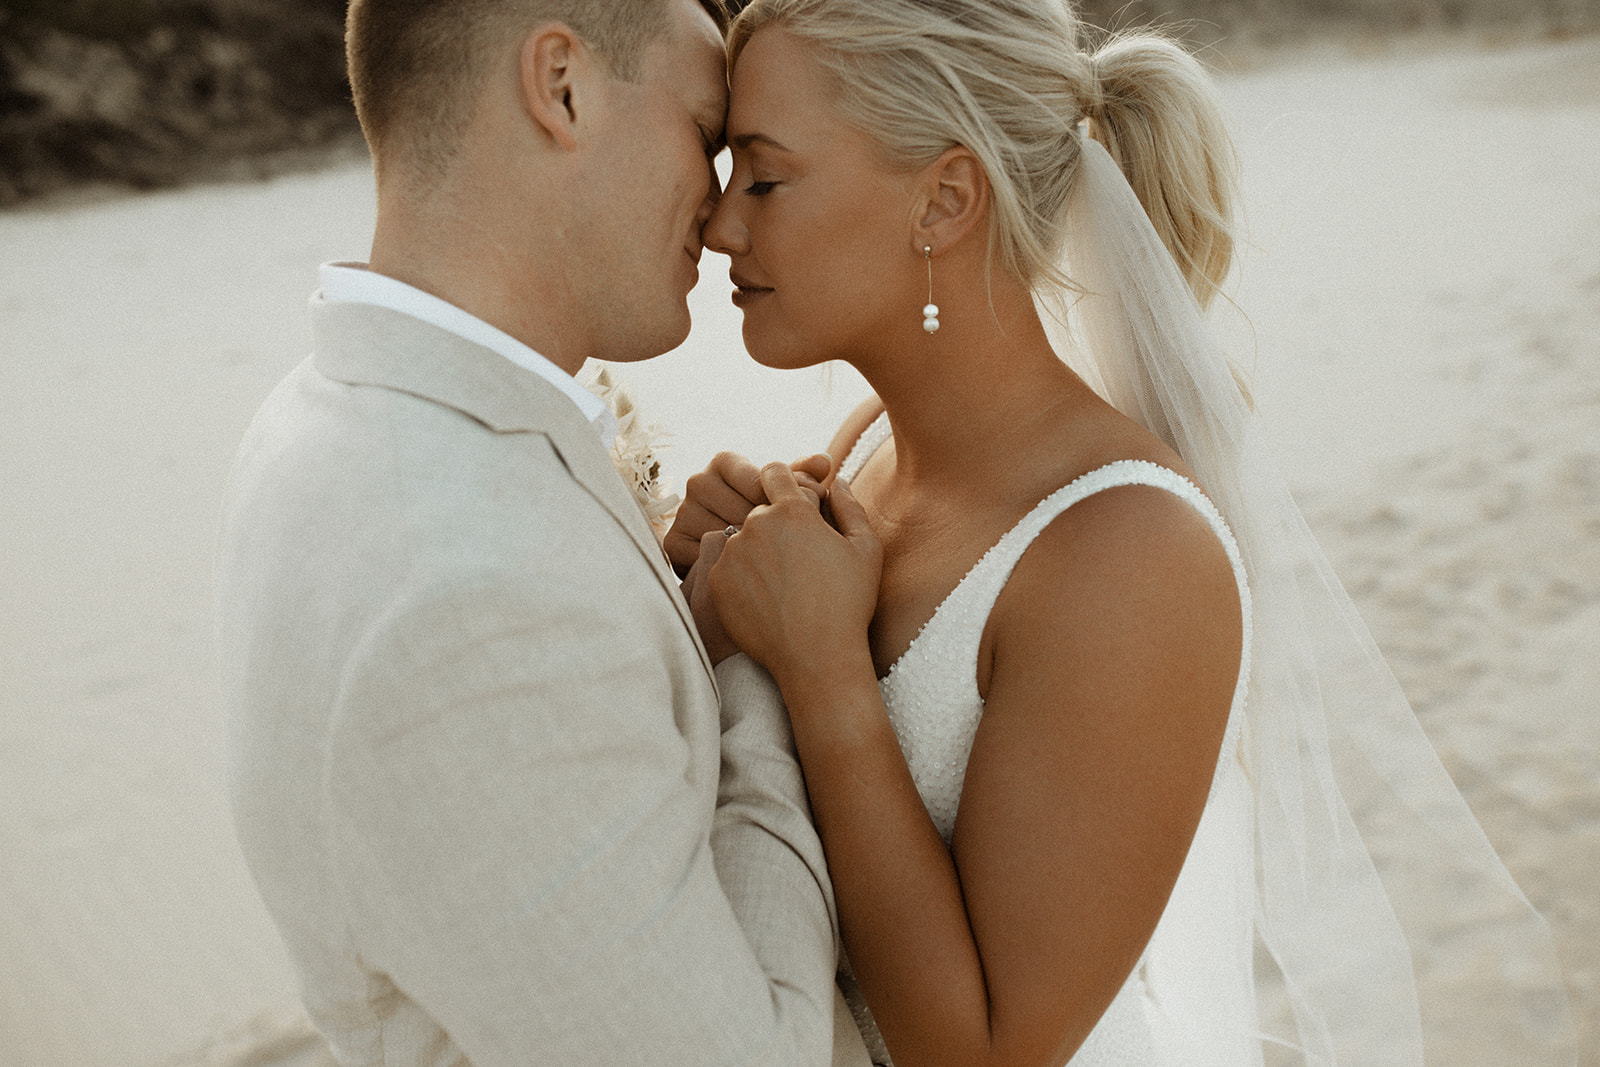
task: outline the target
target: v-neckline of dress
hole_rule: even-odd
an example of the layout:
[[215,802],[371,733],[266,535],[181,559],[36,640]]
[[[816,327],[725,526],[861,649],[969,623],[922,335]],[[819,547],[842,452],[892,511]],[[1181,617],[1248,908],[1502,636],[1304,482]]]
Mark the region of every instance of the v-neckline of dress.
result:
[[[880,688],[894,679],[905,661],[931,627],[940,619],[946,607],[1005,542],[1037,513],[1061,495],[1070,491],[1081,482],[1103,471],[1129,465],[1137,467],[1149,466],[1165,471],[1189,483],[1187,478],[1158,464],[1143,460],[1125,459],[1111,461],[1077,476],[1040,499],[1033,507],[994,542],[941,600],[907,645],[877,680]],[[865,446],[869,449],[845,480],[851,484],[869,460],[892,436],[887,412],[883,412],[864,430],[841,466],[841,478],[844,470],[850,468],[858,450]]]

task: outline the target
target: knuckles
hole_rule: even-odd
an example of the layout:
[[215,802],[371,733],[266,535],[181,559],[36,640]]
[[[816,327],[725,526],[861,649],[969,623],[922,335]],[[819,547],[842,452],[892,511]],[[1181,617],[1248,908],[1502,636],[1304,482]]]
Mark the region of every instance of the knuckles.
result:
[[750,461],[740,453],[727,450],[716,452],[706,470],[723,470],[732,467],[751,465]]
[[704,473],[721,480],[731,487],[741,482],[755,482],[758,472],[753,462],[741,454],[730,451],[721,451],[714,456]]
[[703,470],[688,477],[685,483],[686,493],[689,499],[694,499],[705,495],[706,491],[719,479],[708,470]]

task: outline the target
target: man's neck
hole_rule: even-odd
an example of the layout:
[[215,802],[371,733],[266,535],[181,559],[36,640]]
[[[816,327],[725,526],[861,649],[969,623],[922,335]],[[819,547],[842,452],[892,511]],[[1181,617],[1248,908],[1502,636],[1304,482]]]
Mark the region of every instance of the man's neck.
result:
[[368,267],[446,301],[506,333],[575,376],[590,354],[570,310],[574,307],[553,249],[509,224],[487,222],[492,212],[452,210],[439,204],[443,197],[433,197],[424,208],[411,204],[389,207],[380,191],[378,219]]

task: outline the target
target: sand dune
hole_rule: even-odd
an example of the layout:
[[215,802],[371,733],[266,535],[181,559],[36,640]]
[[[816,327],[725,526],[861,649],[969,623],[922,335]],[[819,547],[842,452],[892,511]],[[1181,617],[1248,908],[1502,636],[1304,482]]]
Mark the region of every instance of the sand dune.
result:
[[[1587,1040],[1586,1067],[1600,1061],[1600,468],[1600,40],[1496,50],[1437,43],[1422,55],[1304,52],[1225,79],[1246,172],[1251,243],[1237,298],[1250,318],[1227,323],[1233,346],[1256,357],[1261,414],[1316,528],[1490,837],[1556,931]],[[255,405],[310,346],[303,304],[321,260],[363,257],[373,206],[364,167],[219,187],[0,215],[0,761],[0,1062],[12,1067],[313,1064],[323,1054],[298,1013],[286,964],[233,845],[221,794],[218,722],[209,646],[209,566],[218,500],[231,453]],[[623,372],[648,413],[677,435],[665,465],[680,481],[723,446],[780,459],[818,448],[864,386],[849,370],[767,373],[742,357],[721,258],[707,255],[696,295],[696,335],[681,351]]]

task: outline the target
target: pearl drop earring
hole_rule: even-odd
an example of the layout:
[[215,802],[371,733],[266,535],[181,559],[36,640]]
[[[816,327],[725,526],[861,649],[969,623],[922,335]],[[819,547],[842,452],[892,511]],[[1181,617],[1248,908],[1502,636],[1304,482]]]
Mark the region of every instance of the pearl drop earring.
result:
[[939,329],[940,323],[938,318],[939,308],[932,301],[933,292],[931,268],[931,246],[925,246],[924,251],[928,274],[928,302],[923,309],[923,328],[930,335]]

